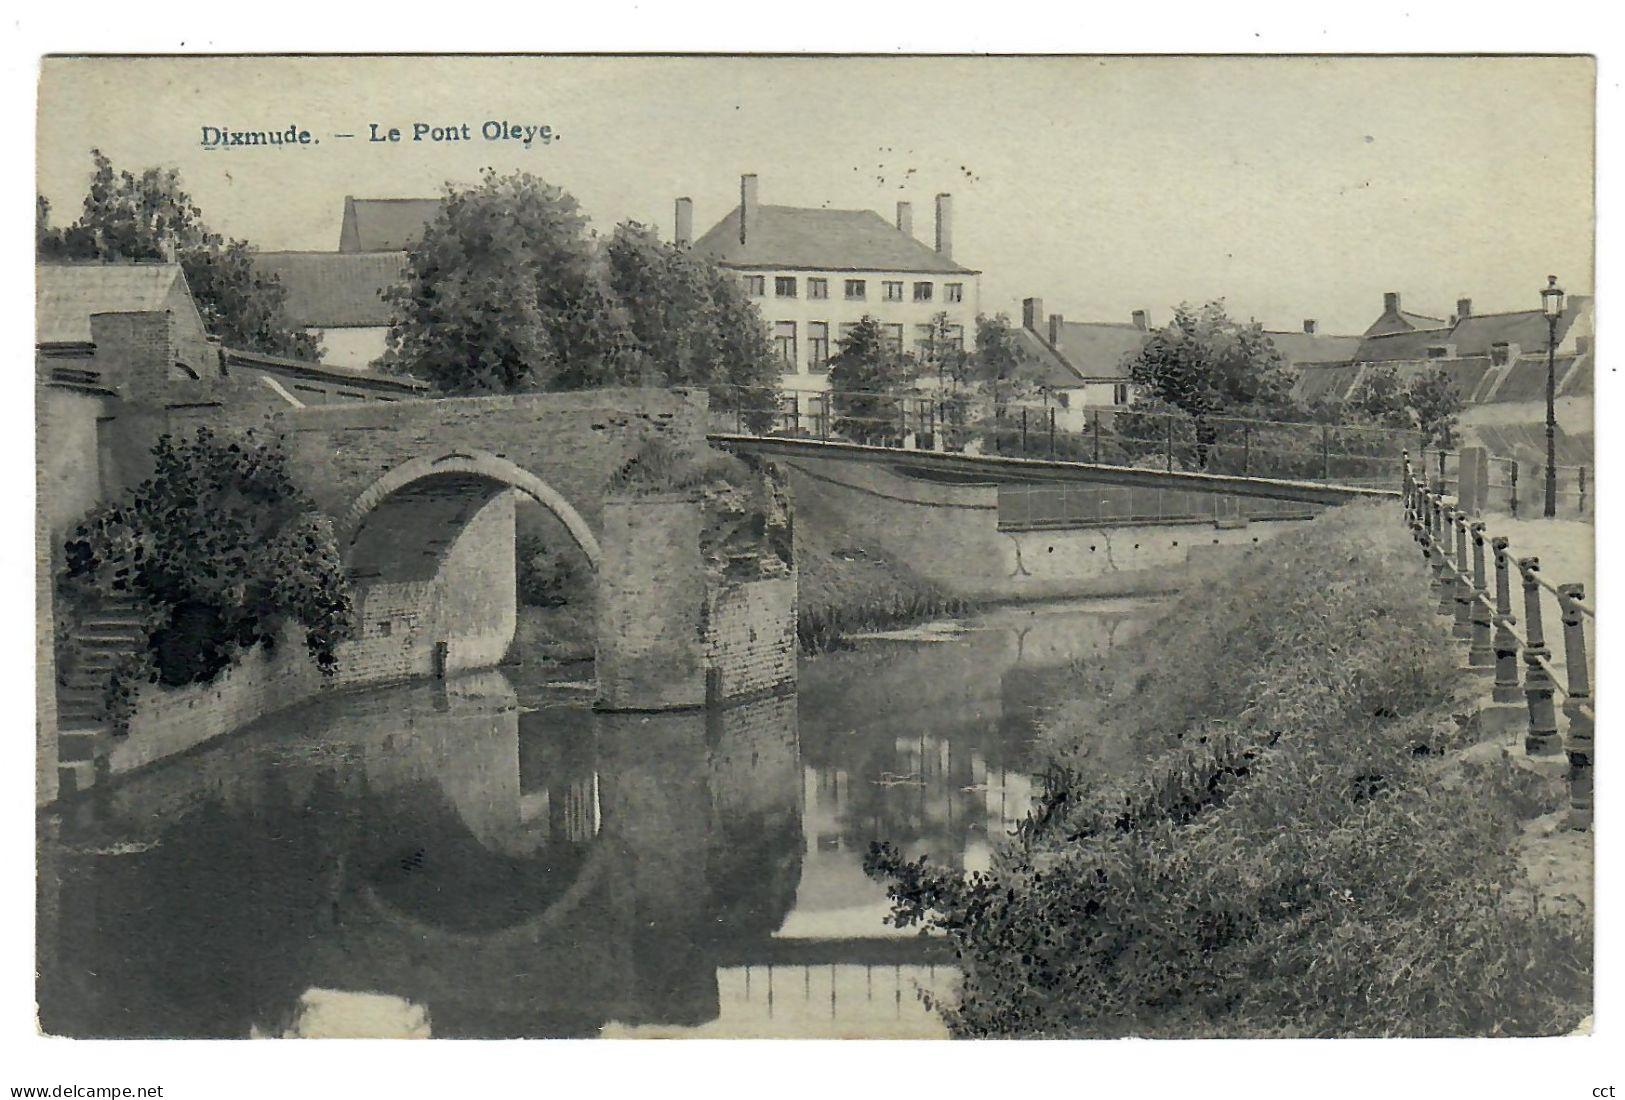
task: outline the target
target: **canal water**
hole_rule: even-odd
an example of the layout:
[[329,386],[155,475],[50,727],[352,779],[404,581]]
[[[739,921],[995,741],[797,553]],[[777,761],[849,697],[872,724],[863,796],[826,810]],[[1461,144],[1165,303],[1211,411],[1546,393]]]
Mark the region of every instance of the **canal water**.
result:
[[865,639],[855,649],[802,661],[799,693],[705,714],[615,715],[592,710],[590,670],[521,665],[445,681],[339,695],[296,708],[109,786],[41,822],[38,942],[40,1020],[46,1032],[73,1036],[204,1037],[371,1035],[456,1037],[805,1036],[926,1037],[945,1033],[919,992],[951,996],[958,978],[942,939],[888,926],[886,894],[860,867],[875,839],[968,870],[987,866],[994,844],[1024,815],[1034,791],[1034,714],[1076,661],[1100,656],[1137,629],[1146,605],[1122,600],[1003,608],[943,628]]

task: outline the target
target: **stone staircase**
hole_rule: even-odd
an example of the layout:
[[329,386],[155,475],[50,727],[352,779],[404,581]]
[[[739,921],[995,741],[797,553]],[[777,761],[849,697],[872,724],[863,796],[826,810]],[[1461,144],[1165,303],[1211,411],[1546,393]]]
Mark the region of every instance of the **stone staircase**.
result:
[[95,610],[86,615],[74,633],[79,660],[57,689],[59,784],[63,795],[85,790],[94,784],[97,758],[106,754],[107,743],[113,732],[103,713],[108,673],[144,642],[143,614],[135,597],[105,597]]

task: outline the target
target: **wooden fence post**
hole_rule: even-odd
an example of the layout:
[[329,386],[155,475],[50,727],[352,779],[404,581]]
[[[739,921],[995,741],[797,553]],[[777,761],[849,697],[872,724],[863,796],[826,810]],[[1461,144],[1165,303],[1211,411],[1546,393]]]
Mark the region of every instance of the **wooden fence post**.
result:
[[1454,595],[1455,600],[1453,634],[1457,639],[1468,640],[1472,637],[1472,585],[1468,554],[1468,518],[1465,512],[1459,509],[1454,512],[1456,581]]
[[1165,418],[1166,438],[1166,472],[1172,472],[1173,466],[1174,429],[1173,414],[1164,414]]
[[1585,830],[1591,827],[1594,809],[1593,779],[1594,753],[1594,723],[1583,612],[1584,588],[1582,584],[1566,584],[1559,587],[1564,634],[1567,689],[1563,710],[1569,724],[1566,749],[1569,763],[1570,808],[1567,823],[1570,829]]
[[1587,478],[1586,466],[1578,466],[1577,474],[1578,482],[1578,494],[1577,515],[1584,515],[1586,510]]
[[1444,506],[1438,493],[1429,493],[1428,525],[1433,577],[1430,586],[1434,595],[1447,592],[1445,574],[1445,561],[1441,546],[1444,527],[1443,518]]
[[1026,405],[1023,405],[1021,411],[1020,446],[1020,453],[1022,457],[1026,457],[1028,452],[1028,409]]
[[1521,693],[1518,669],[1518,644],[1511,628],[1517,621],[1512,610],[1510,575],[1513,567],[1508,553],[1509,539],[1497,536],[1491,540],[1495,565],[1496,585],[1496,604],[1494,645],[1496,670],[1492,696],[1495,703],[1508,704],[1518,703]]
[[1554,755],[1561,752],[1553,702],[1555,686],[1544,664],[1551,656],[1544,638],[1540,593],[1538,557],[1526,557],[1517,560],[1524,591],[1527,646],[1524,651],[1525,669],[1524,687],[1529,713],[1529,726],[1525,742],[1526,754],[1532,756]]
[[1509,460],[1510,492],[1509,507],[1512,518],[1517,518],[1518,512],[1518,482],[1519,464],[1517,460]]
[[1049,457],[1053,460],[1056,456],[1056,423],[1055,408],[1051,405],[1048,409],[1048,441]]
[[1093,443],[1093,460],[1097,465],[1101,460],[1100,414],[1098,409],[1093,412],[1092,421]]

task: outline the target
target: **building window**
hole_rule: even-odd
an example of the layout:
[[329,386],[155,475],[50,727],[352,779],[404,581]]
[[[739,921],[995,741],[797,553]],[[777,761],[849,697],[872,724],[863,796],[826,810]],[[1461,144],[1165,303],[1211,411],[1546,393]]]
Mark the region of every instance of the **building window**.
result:
[[809,368],[814,371],[826,371],[829,357],[829,326],[827,322],[816,321],[809,323],[808,337],[809,357]]
[[933,328],[931,324],[916,325],[916,348],[921,357],[929,357],[934,350],[935,343],[934,339]]
[[[881,326],[884,345],[891,354],[901,354],[903,350],[903,324],[883,324]],[[896,284],[900,288],[902,283]]]
[[956,353],[964,351],[964,326],[957,324],[947,325],[945,336],[948,349]]
[[788,277],[780,276],[775,278],[775,296],[782,298],[792,298],[797,297],[797,281],[795,277]]
[[845,299],[850,300],[866,300],[866,280],[858,279],[847,279],[845,283]]
[[1113,404],[1121,406],[1129,404],[1129,384],[1125,383],[1118,383],[1113,385]]
[[774,327],[774,339],[775,355],[781,362],[783,369],[788,372],[794,372],[796,368],[796,324],[792,321],[777,321]]
[[808,299],[822,300],[828,298],[828,280],[824,278],[809,278],[807,282]]
[[903,291],[904,285],[902,281],[883,281],[883,297],[885,301],[903,301]]
[[933,297],[934,283],[927,281],[919,281],[914,283],[913,290],[913,301],[918,302],[930,302]]
[[856,322],[839,323],[838,332],[839,348],[847,343],[858,326]]
[[945,301],[952,303],[958,303],[963,301],[963,283],[946,283],[944,287],[945,295]]
[[765,277],[758,275],[746,275],[744,279],[744,284],[747,295],[755,297],[761,297],[765,295]]
[[1497,366],[1506,365],[1510,359],[1510,352],[1509,345],[1505,342],[1492,344],[1491,349],[1491,364]]

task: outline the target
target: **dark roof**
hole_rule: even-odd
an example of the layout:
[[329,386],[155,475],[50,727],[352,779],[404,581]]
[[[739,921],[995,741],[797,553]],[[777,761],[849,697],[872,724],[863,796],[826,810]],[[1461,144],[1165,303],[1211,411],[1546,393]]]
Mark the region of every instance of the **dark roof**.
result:
[[[1539,309],[1506,313],[1471,315],[1458,321],[1451,332],[1450,342],[1455,344],[1458,355],[1486,355],[1495,343],[1516,344],[1525,351],[1545,348],[1550,336],[1549,327],[1544,314]],[[1590,302],[1589,296],[1571,296],[1569,305],[1559,319],[1557,334],[1560,343],[1577,317]]]
[[1046,340],[1030,329],[1022,327],[1014,330],[1017,341],[1031,361],[1031,366],[1022,372],[1024,377],[1042,387],[1053,389],[1061,389],[1079,386],[1083,381],[1082,376],[1067,363]]
[[1308,333],[1300,331],[1272,332],[1266,330],[1265,334],[1291,365],[1314,363],[1346,363],[1353,360],[1361,342],[1361,337],[1355,336]]
[[1373,362],[1427,359],[1427,347],[1449,344],[1451,331],[1447,326],[1416,331],[1398,331],[1386,334],[1362,338],[1354,357],[1357,362]]
[[428,384],[406,375],[392,375],[369,369],[292,359],[236,349],[225,349],[226,361],[228,366],[321,381],[355,385],[366,388],[394,390],[407,394],[417,394],[428,390]]
[[1140,351],[1150,333],[1132,324],[1097,322],[1063,322],[1057,349],[1080,376],[1094,380],[1128,380],[1127,359]]
[[83,343],[91,342],[90,315],[100,313],[174,311],[180,320],[201,332],[204,328],[180,265],[171,263],[44,263],[36,265],[36,344]]
[[426,224],[438,215],[443,200],[431,198],[402,198],[358,199],[347,195],[339,248],[341,252],[400,251],[416,242]]
[[254,259],[260,271],[275,275],[286,290],[285,311],[291,323],[303,327],[337,328],[354,327],[379,327],[389,324],[390,309],[380,296],[383,290],[403,280],[406,260],[406,252],[327,253],[315,252],[258,252]]
[[955,274],[976,274],[973,270],[960,265],[902,231],[871,210],[842,210],[761,205],[742,245],[739,240],[740,208],[736,207],[693,245],[693,252],[732,266],[747,267]]
[[1408,331],[1434,329],[1449,326],[1446,320],[1403,311],[1386,312],[1365,331],[1364,336],[1376,336]]

